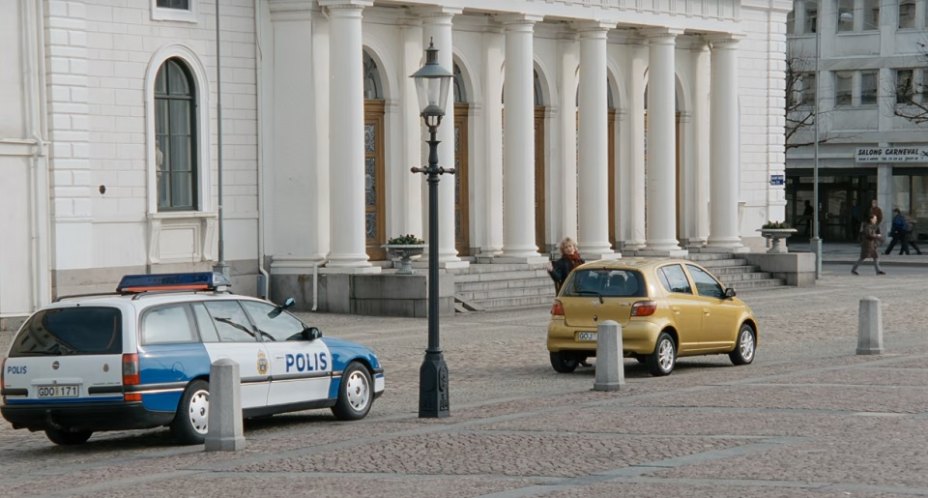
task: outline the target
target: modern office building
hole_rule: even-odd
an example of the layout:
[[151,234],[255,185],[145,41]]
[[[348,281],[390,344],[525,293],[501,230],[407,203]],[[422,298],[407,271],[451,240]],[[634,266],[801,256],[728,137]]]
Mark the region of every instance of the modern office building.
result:
[[876,199],[887,217],[896,206],[917,220],[916,228],[921,238],[928,236],[928,104],[928,38],[926,31],[928,8],[926,0],[797,0],[788,21],[788,58],[790,62],[792,91],[788,95],[791,128],[798,122],[804,122],[787,141],[787,218],[805,231],[805,202],[812,201],[815,158],[814,118],[817,103],[819,144],[818,151],[819,201],[821,234],[825,241],[855,240],[862,215],[866,216],[872,199]]
[[454,73],[454,87],[439,134],[439,162],[458,171],[440,182],[440,263],[447,268],[467,267],[472,261],[540,261],[564,235],[576,238],[586,258],[614,257],[621,253],[684,254],[689,250],[739,251],[758,243],[757,227],[784,216],[784,83],[788,0],[220,0],[9,0],[0,3],[0,60],[5,61],[0,91],[8,105],[0,106],[0,248],[0,317],[20,316],[61,294],[111,289],[121,274],[205,269],[224,262],[240,291],[260,293],[274,278],[303,279],[315,272],[365,275],[380,272],[385,240],[407,232],[426,238],[425,181],[409,169],[424,164],[423,130],[411,75],[424,63],[424,48],[434,42],[441,63]]

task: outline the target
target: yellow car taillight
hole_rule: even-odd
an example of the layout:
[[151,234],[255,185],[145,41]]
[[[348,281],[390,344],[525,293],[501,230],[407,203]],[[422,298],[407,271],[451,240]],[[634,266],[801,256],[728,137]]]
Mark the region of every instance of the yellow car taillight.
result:
[[551,308],[550,312],[552,316],[564,316],[565,314],[563,306],[561,302],[557,300],[555,300]]
[[657,308],[657,303],[653,301],[638,301],[633,304],[631,310],[631,316],[633,317],[648,316],[652,315],[656,312]]

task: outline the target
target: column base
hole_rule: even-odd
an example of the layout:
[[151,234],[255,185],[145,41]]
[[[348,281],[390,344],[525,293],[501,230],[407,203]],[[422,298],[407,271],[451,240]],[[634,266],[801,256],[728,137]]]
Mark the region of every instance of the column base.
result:
[[750,252],[748,248],[742,244],[741,237],[728,237],[714,240],[710,238],[706,246],[706,252],[726,252],[739,253]]
[[357,266],[353,267],[349,266],[335,266],[333,267],[328,266],[320,268],[319,272],[322,274],[377,274],[381,273],[381,267],[377,266],[371,266],[361,267]]
[[535,255],[523,256],[508,256],[504,255],[491,258],[490,263],[495,264],[544,264],[550,260],[546,257],[536,253]]
[[686,258],[689,254],[687,250],[678,247],[674,248],[658,249],[660,248],[647,248],[636,251],[636,256],[656,257]]
[[622,256],[622,254],[618,252],[585,252],[581,251],[581,256],[585,261],[606,260],[611,260],[620,259]]
[[[467,268],[471,265],[469,261],[459,259],[448,261],[444,261],[439,258],[438,267],[441,269],[460,269]],[[428,268],[428,259],[422,258],[413,263],[413,268]]]

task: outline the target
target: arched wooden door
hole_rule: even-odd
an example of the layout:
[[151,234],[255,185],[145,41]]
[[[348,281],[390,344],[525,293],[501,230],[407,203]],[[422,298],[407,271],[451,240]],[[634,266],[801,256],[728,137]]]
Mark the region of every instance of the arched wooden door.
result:
[[386,252],[382,247],[386,242],[385,217],[385,186],[384,159],[385,155],[384,140],[385,103],[382,91],[381,80],[376,62],[365,52],[363,56],[365,105],[364,131],[365,175],[365,218],[366,252],[369,258],[376,261],[386,259]]
[[454,115],[454,146],[455,168],[456,172],[454,176],[455,186],[455,245],[459,256],[470,256],[469,219],[468,136],[468,118],[469,106],[465,103],[455,104]]
[[534,123],[535,187],[534,191],[535,209],[535,243],[539,251],[545,254],[548,250],[545,231],[546,211],[545,142],[545,117],[546,109],[544,105],[543,94],[539,77],[537,71],[534,71],[534,96],[535,104]]
[[607,122],[608,146],[607,158],[608,164],[608,236],[612,248],[618,250],[616,235],[616,218],[617,214],[616,189],[616,169],[618,166],[615,159],[615,125],[616,113],[615,109],[610,108],[608,112]]
[[467,102],[467,95],[460,67],[455,63],[453,67],[454,81],[454,146],[455,168],[456,172],[454,176],[455,186],[455,246],[459,256],[470,256],[469,186],[469,159],[468,155],[469,145],[468,125],[469,121],[469,106]]

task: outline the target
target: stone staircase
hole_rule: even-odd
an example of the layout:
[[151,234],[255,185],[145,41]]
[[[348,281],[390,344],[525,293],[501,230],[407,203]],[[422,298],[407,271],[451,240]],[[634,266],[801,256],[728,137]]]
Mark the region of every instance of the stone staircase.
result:
[[[542,264],[488,264],[472,263],[467,269],[451,270],[455,279],[455,307],[458,312],[544,307],[550,306],[554,297],[554,285]],[[759,270],[756,266],[749,265],[746,260],[731,254],[703,253],[691,253],[688,258],[699,263],[719,278],[724,285],[734,288],[739,293],[786,286],[784,281]]]
[[737,293],[768,289],[786,286],[784,279],[772,277],[770,273],[761,271],[757,266],[751,265],[743,258],[738,258],[736,254],[702,253],[690,253],[687,259],[697,262],[715,275],[725,286],[732,287]]

